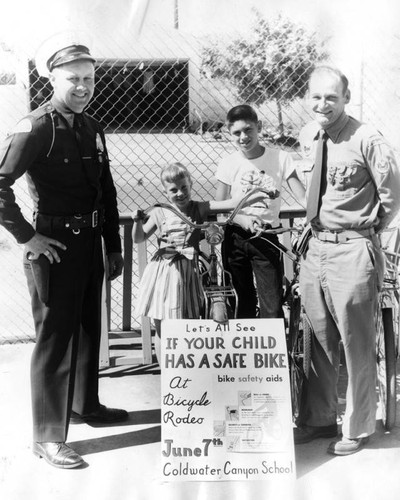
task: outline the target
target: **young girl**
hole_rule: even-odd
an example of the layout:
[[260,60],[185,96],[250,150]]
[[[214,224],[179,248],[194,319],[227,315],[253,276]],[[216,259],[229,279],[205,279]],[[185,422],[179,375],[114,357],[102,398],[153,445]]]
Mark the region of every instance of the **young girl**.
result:
[[[177,216],[169,210],[158,207],[152,210],[147,221],[143,224],[143,218],[140,209],[133,213],[133,239],[136,244],[142,242],[156,232],[159,248],[145,268],[138,290],[136,314],[151,317],[156,329],[155,345],[157,358],[160,362],[160,335],[162,319],[192,319],[199,318],[203,299],[202,289],[197,268],[197,260],[201,231],[192,229]],[[202,223],[210,214],[232,211],[241,199],[231,199],[220,201],[192,201],[191,196],[192,180],[186,167],[179,163],[173,163],[162,170],[160,179],[169,202],[184,215],[195,223]],[[246,206],[266,197],[258,192],[247,200]]]

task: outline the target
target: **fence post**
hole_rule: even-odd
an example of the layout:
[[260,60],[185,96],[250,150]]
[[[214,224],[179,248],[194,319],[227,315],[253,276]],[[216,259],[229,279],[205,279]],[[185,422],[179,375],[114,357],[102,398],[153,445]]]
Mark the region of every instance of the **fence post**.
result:
[[133,247],[132,231],[133,223],[123,225],[124,229],[124,258],[123,281],[123,293],[122,316],[122,327],[123,331],[130,331],[131,329],[132,296],[132,269]]
[[[142,316],[141,321],[142,342],[143,360],[143,364],[152,364],[152,346],[151,331],[151,327],[150,318]],[[147,263],[147,246],[145,241],[142,243],[138,244],[137,248],[138,256],[138,269],[139,279],[141,278]]]
[[105,368],[110,366],[109,345],[110,316],[110,307],[111,285],[108,280],[107,271],[107,260],[104,242],[103,244],[104,275],[103,279],[101,299],[101,326],[100,339],[99,362],[99,368]]
[[99,368],[105,368],[110,366],[109,351],[109,311],[106,288],[106,276],[104,276],[102,288],[101,317],[101,328],[100,347]]

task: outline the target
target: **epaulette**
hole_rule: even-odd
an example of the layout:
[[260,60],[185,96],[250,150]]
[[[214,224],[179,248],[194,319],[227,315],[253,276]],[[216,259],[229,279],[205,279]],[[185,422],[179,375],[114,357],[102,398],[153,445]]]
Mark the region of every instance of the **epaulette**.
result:
[[53,105],[49,102],[43,105],[32,111],[16,124],[15,126],[8,135],[9,136],[22,133],[28,133],[32,132],[35,122],[48,114],[51,114],[55,109]]
[[48,102],[37,108],[31,112],[28,116],[31,116],[37,119],[42,117],[55,111],[55,109],[52,103]]

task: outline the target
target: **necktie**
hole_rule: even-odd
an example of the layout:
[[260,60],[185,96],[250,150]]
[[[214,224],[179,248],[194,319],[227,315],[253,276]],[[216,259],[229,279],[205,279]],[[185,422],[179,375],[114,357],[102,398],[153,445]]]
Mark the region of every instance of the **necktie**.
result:
[[85,153],[84,148],[82,133],[82,116],[79,114],[74,114],[74,117],[73,124],[72,128],[75,134],[76,139],[78,144],[78,148],[80,152],[81,158],[85,157]]
[[312,221],[319,213],[322,195],[324,194],[326,188],[327,164],[327,158],[326,143],[328,136],[324,130],[320,130],[317,144],[315,162],[312,178],[307,201],[307,222]]
[[79,114],[74,114],[73,127],[72,127],[77,135],[79,135],[81,126],[82,126],[82,116]]

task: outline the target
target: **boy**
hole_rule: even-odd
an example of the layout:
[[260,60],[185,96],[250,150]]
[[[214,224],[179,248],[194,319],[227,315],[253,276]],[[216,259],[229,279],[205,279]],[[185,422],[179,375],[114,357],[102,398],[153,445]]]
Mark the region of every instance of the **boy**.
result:
[[[259,306],[259,317],[264,318],[282,317],[281,301],[282,297],[282,276],[280,252],[265,239],[278,244],[278,237],[273,235],[254,237],[257,227],[274,228],[280,225],[279,215],[281,202],[281,195],[275,199],[257,203],[240,211],[233,224],[226,229],[222,252],[225,267],[232,275],[233,285],[238,293],[238,318],[254,318],[257,314],[257,302]],[[278,149],[264,147],[259,142],[258,135],[261,129],[261,124],[254,109],[248,105],[237,105],[228,112],[226,121],[233,143],[238,150],[222,159],[217,169],[216,175],[217,181],[216,200],[222,200],[236,196],[260,185],[269,189],[281,190],[282,182],[285,178],[300,203],[304,203],[304,188],[297,177],[294,165],[289,154]],[[257,293],[254,284],[254,277],[256,282]]]

